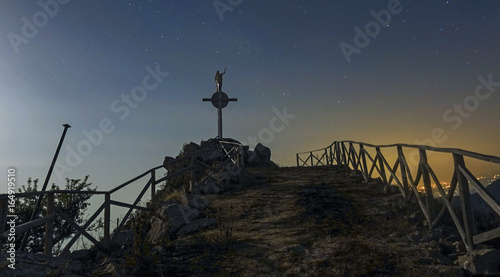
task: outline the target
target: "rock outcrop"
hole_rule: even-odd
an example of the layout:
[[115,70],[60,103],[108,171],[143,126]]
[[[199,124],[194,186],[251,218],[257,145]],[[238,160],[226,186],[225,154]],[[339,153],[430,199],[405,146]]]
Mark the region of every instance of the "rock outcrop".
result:
[[[232,139],[224,139],[225,143],[221,144],[218,139],[211,139],[207,141],[202,141],[199,145],[193,142],[185,144],[179,155],[175,158],[165,156],[164,165],[171,175],[188,166],[194,166],[195,184],[192,184],[192,176],[190,171],[171,179],[167,180],[164,190],[157,193],[161,198],[156,201],[162,205],[154,214],[147,237],[150,243],[157,244],[167,237],[172,240],[194,233],[200,230],[217,226],[217,220],[207,217],[203,212],[208,206],[208,201],[201,195],[209,195],[227,193],[254,185],[259,183],[255,177],[247,172],[244,167],[239,166],[235,158],[231,161],[228,155],[237,151],[233,146],[242,144]],[[274,164],[271,159],[271,150],[259,143],[252,152],[247,147],[243,147],[243,165],[248,166],[270,166]],[[188,156],[193,156],[195,160],[185,159],[180,162],[175,161]],[[177,194],[170,198],[169,194]]]
[[247,159],[246,160],[248,166],[253,167],[262,167],[277,166],[271,160],[271,150],[263,145],[259,143],[255,146],[255,147],[253,151],[248,150],[246,154]]
[[475,276],[500,276],[500,250],[486,247],[481,247],[480,249],[474,250],[469,254],[458,257],[458,262],[460,266],[466,270],[471,274]]

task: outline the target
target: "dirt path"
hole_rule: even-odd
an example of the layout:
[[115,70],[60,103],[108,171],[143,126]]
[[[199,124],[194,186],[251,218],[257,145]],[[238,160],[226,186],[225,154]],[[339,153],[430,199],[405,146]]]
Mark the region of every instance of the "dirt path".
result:
[[408,220],[408,213],[415,215],[415,211],[407,210],[403,213],[393,212],[394,207],[384,207],[384,195],[380,184],[363,184],[360,177],[351,175],[337,168],[319,168],[311,169],[283,168],[260,171],[267,176],[266,186],[241,191],[233,195],[209,196],[210,205],[213,210],[212,216],[219,218],[226,238],[231,245],[227,253],[218,256],[216,261],[220,276],[440,276],[454,276],[461,271],[444,257],[439,250],[439,245],[412,244],[407,235],[420,229],[416,223]]
[[247,245],[227,255],[221,263],[226,272],[239,275],[245,273],[250,274],[267,274],[271,272],[283,272],[284,267],[283,260],[289,251],[290,247],[296,246],[307,241],[310,236],[308,225],[301,222],[305,209],[296,203],[301,199],[297,194],[303,184],[299,182],[288,181],[284,182],[275,182],[270,186],[266,188],[253,189],[241,192],[236,195],[215,197],[211,206],[223,212],[230,210],[229,214],[225,213],[223,218],[231,220],[232,236],[239,241],[244,241]]

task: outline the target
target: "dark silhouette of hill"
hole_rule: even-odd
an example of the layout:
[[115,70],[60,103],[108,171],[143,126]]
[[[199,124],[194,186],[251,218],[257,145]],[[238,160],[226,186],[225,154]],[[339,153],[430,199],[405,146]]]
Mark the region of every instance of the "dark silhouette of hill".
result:
[[[417,204],[404,204],[403,197],[396,191],[383,189],[384,185],[376,178],[364,184],[362,176],[344,168],[333,166],[316,168],[254,168],[249,170],[260,184],[228,193],[203,196],[209,206],[203,211],[207,218],[216,218],[217,226],[171,240],[167,240],[154,244],[148,243],[146,237],[136,233],[131,244],[124,244],[111,253],[103,254],[94,249],[78,251],[69,257],[51,258],[36,258],[20,255],[15,266],[29,270],[20,273],[35,272],[30,276],[43,276],[48,272],[64,272],[81,276],[111,275],[130,276],[242,276],[460,276],[465,273],[454,261],[466,253],[460,238],[452,226],[438,226],[431,230],[424,226],[425,221]],[[143,214],[139,220],[150,221],[155,214]]]

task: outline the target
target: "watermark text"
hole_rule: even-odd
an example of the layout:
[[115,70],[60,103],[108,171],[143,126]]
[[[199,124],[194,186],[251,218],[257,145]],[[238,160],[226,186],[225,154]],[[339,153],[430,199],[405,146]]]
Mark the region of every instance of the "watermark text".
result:
[[15,270],[16,256],[16,247],[15,243],[16,237],[16,229],[15,231],[17,215],[15,214],[16,186],[16,168],[9,168],[7,172],[7,187],[8,191],[7,210],[7,227],[8,231],[7,238],[7,253],[8,267]]

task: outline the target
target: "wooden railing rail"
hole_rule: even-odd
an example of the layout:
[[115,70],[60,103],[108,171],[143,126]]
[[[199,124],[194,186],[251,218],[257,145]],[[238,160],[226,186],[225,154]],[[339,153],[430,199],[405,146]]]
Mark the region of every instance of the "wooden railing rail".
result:
[[[436,152],[449,153],[457,154],[466,157],[468,157],[484,161],[496,163],[500,163],[500,157],[482,154],[475,152],[454,148],[442,148],[423,145],[403,144],[403,143],[384,145],[376,145],[362,142],[358,142],[347,140],[349,141],[339,141],[339,143],[348,143],[350,142],[354,144],[362,145],[374,148],[378,147],[379,148],[387,148],[396,147],[400,146],[406,148],[411,148],[428,150]],[[324,151],[325,148],[315,150],[297,153],[298,154],[304,154],[313,152]],[[326,147],[334,146],[336,142],[333,142],[330,146]]]
[[[477,179],[465,165],[464,157],[492,163],[500,164],[500,157],[492,156],[464,150],[451,148],[443,148],[421,145],[402,144],[378,145],[352,141],[336,141],[324,148],[306,152],[296,153],[297,167],[335,165],[345,166],[361,172],[365,182],[369,181],[376,170],[384,184],[390,184],[394,181],[404,198],[408,202],[415,198],[431,229],[443,220],[444,214],[449,214],[468,251],[473,250],[475,244],[482,243],[500,237],[500,227],[478,234],[470,198],[470,185],[478,192],[478,195],[500,216],[500,205],[491,194]],[[452,154],[454,169],[449,188],[447,193],[443,188],[434,171],[429,164],[427,158],[427,151]],[[414,179],[404,153],[405,148],[418,150],[419,158]],[[462,221],[452,207],[451,201],[457,188],[460,194]],[[387,148],[397,148],[397,157],[395,163],[391,166],[381,150]],[[438,213],[435,206],[435,199],[431,181],[435,183],[438,193],[438,198],[444,203]],[[374,148],[376,153],[373,159],[366,148]],[[418,187],[421,182],[423,186],[423,193],[419,192]]]
[[[68,253],[74,244],[82,235],[92,242],[96,247],[103,251],[107,251],[115,236],[123,227],[134,210],[153,210],[156,206],[156,185],[169,179],[191,170],[194,185],[195,177],[193,174],[195,165],[200,165],[212,171],[209,175],[201,180],[200,184],[207,180],[209,176],[220,170],[230,162],[238,166],[243,166],[243,146],[231,143],[224,143],[230,147],[221,146],[225,153],[225,159],[216,169],[196,159],[196,157],[211,150],[199,150],[172,161],[166,164],[155,167],[123,183],[108,191],[78,191],[62,190],[40,191],[14,194],[16,198],[29,197],[48,194],[46,215],[35,220],[15,226],[15,234],[21,234],[39,226],[45,224],[44,247],[44,253],[52,256],[53,240],[53,219],[58,216],[68,222],[76,231],[74,235],[65,246],[61,253],[64,255]],[[104,195],[104,201],[101,205],[84,224],[80,226],[61,210],[55,208],[54,201],[56,194],[81,194]],[[112,194],[147,176],[149,176],[148,181],[132,204],[122,202],[111,199]],[[8,194],[0,194],[0,241],[6,240],[10,231],[5,228],[7,221],[7,210]],[[104,210],[104,239],[100,242],[87,232],[87,228],[94,222]],[[113,237],[111,235],[111,224],[110,211],[112,205],[129,208],[118,227],[115,229]],[[166,176],[156,179],[156,170],[190,159],[190,165],[183,168],[174,173],[169,172]],[[151,192],[151,198],[149,207],[140,206],[139,203],[145,194],[150,188]]]

